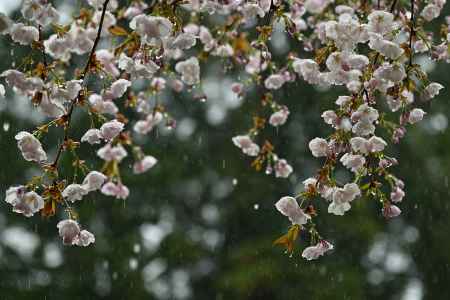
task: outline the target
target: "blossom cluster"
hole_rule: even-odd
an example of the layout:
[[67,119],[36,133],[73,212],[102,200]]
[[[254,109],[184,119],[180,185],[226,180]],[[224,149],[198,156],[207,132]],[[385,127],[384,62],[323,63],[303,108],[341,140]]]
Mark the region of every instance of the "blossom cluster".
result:
[[[157,164],[157,158],[145,153],[136,141],[163,125],[170,129],[177,126],[168,109],[157,100],[164,93],[187,93],[195,99],[207,100],[201,88],[203,64],[213,60],[224,60],[229,68],[242,75],[231,87],[233,93],[242,98],[251,90],[256,90],[261,101],[261,111],[253,117],[253,126],[246,132],[238,134],[231,139],[244,155],[252,158],[252,166],[278,178],[289,178],[294,168],[277,152],[275,143],[264,137],[266,130],[278,130],[289,121],[290,110],[279,98],[279,90],[301,81],[323,88],[337,87],[344,94],[330,101],[330,109],[322,113],[323,121],[333,129],[329,136],[312,138],[308,145],[312,155],[324,162],[316,175],[303,181],[304,190],[297,195],[282,197],[274,206],[293,223],[287,234],[275,241],[292,251],[301,231],[308,233],[311,246],[304,250],[302,256],[309,260],[317,258],[334,247],[318,233],[314,222],[322,197],[328,205],[328,213],[341,216],[349,212],[353,203],[363,197],[375,199],[380,202],[382,214],[387,218],[398,216],[401,212],[398,205],[405,196],[403,181],[390,172],[399,161],[386,153],[390,142],[398,143],[406,133],[409,126],[421,121],[426,113],[420,107],[438,95],[443,86],[431,81],[415,57],[421,55],[433,60],[448,61],[449,23],[437,34],[425,28],[440,15],[445,1],[428,1],[425,6],[415,0],[406,5],[396,0],[371,2],[365,1],[288,0],[238,0],[222,1],[204,0],[132,1],[122,8],[117,0],[85,0],[77,16],[62,25],[58,11],[48,0],[25,0],[21,8],[22,22],[17,22],[0,13],[0,33],[13,43],[31,48],[31,53],[18,68],[12,67],[0,74],[9,89],[0,84],[0,95],[11,92],[27,96],[49,121],[33,131],[21,131],[16,135],[17,145],[24,159],[40,166],[43,173],[26,184],[8,188],[5,200],[13,206],[13,211],[29,217],[38,212],[47,217],[54,215],[63,206],[69,217],[57,224],[64,244],[86,246],[95,241],[93,234],[81,229],[72,205],[95,192],[125,200],[130,193],[119,172],[129,164],[123,163],[133,159],[132,170],[135,174],[145,173]],[[279,24],[299,49],[280,61],[274,59],[269,44],[274,28]],[[70,180],[60,175],[61,156],[72,153],[74,173],[84,173],[84,181]],[[72,134],[74,112],[86,114],[92,122],[80,138]],[[80,147],[90,147],[102,163],[101,167],[88,166],[78,155]],[[61,136],[54,158],[45,152],[44,137],[51,132]],[[350,181],[340,183],[334,173],[340,167],[348,170]],[[67,66],[81,58],[86,62],[74,70]]]

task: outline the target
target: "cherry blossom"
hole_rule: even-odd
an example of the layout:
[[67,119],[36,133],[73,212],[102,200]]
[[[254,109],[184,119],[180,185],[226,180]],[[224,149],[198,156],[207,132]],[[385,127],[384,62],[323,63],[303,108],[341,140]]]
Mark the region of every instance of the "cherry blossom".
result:
[[[283,104],[284,92],[295,85],[310,84],[320,91],[339,88],[339,98],[319,97],[322,118],[327,132],[310,140],[307,146],[314,157],[320,160],[318,169],[303,181],[303,189],[298,195],[282,197],[274,206],[292,222],[288,232],[289,252],[294,248],[293,238],[305,238],[313,244],[303,250],[302,256],[308,260],[317,258],[334,247],[320,236],[315,221],[319,216],[321,201],[328,206],[328,213],[341,216],[350,210],[352,202],[374,198],[381,207],[381,214],[388,218],[400,215],[399,204],[407,197],[403,181],[394,175],[397,159],[391,156],[397,143],[426,115],[424,102],[437,97],[444,86],[428,77],[426,63],[438,61],[449,62],[449,19],[442,24],[445,0],[430,0],[423,5],[413,0],[409,2],[336,2],[329,0],[283,1],[277,0],[242,1],[133,1],[125,5],[116,0],[86,0],[82,13],[66,17],[63,25],[58,11],[48,1],[24,0],[21,7],[19,21],[0,13],[0,32],[10,43],[23,46],[31,53],[19,63],[12,52],[12,66],[0,73],[0,79],[5,82],[12,93],[25,97],[45,121],[28,132],[19,130],[15,137],[19,150],[26,161],[36,162],[37,175],[22,185],[7,189],[5,201],[13,206],[13,211],[29,217],[38,212],[48,218],[63,210],[69,215],[57,227],[65,245],[87,246],[95,242],[94,234],[82,229],[76,219],[76,204],[90,193],[99,191],[104,195],[126,200],[130,193],[122,169],[131,169],[135,175],[145,173],[158,163],[164,168],[164,161],[147,154],[142,144],[156,136],[150,133],[158,127],[175,128],[179,114],[172,105],[175,92],[194,99],[206,100],[210,94],[203,83],[202,68],[220,61],[235,98],[257,97],[249,117],[251,126],[239,132],[229,131],[231,142],[241,150],[256,171],[264,171],[281,180],[292,179],[293,169],[301,166],[293,163],[272,133],[280,131],[294,109]],[[281,30],[290,41],[290,51],[284,55],[277,53],[272,34]],[[75,124],[74,115],[89,117],[89,124]],[[60,166],[63,160],[72,159],[69,170]],[[0,84],[0,97],[5,97],[5,85]],[[82,183],[78,183],[79,175],[87,173]],[[89,152],[96,160],[82,156]],[[428,27],[430,21],[437,23]]]
[[19,186],[15,187],[10,187],[6,192],[6,196],[5,201],[13,206],[13,211],[17,213],[22,214],[26,217],[30,217],[41,210],[44,206],[44,202],[41,196],[39,196],[35,191],[26,192],[26,188],[23,186]]
[[275,205],[278,211],[282,214],[288,217],[292,224],[296,224],[301,225],[306,224],[311,217],[307,214],[301,209],[300,208],[295,198],[287,196],[286,197],[282,197]]
[[92,145],[95,144],[99,144],[103,138],[103,136],[102,132],[98,129],[97,129],[93,128],[95,129],[90,129],[81,137],[80,141],[82,142],[86,142]]
[[82,185],[83,189],[84,189],[90,192],[91,191],[99,190],[107,178],[105,175],[97,171],[92,171],[88,174],[87,174],[83,181]]
[[22,23],[15,23],[17,24],[13,24],[9,30],[12,40],[22,45],[29,45],[33,42],[34,42],[38,41],[39,37],[39,32],[37,28],[33,26],[27,26]]
[[316,157],[323,157],[328,155],[329,151],[329,147],[328,143],[325,139],[321,138],[315,138],[309,142],[309,148],[312,153],[313,156]]
[[131,82],[127,80],[123,79],[116,80],[118,81],[113,82],[110,88],[110,93],[112,98],[114,99],[122,97],[125,93],[129,86],[130,87],[131,86]]
[[124,126],[125,125],[117,120],[113,120],[103,124],[100,129],[101,135],[105,140],[109,141],[113,139],[123,130]]
[[287,178],[293,171],[293,170],[292,166],[288,164],[288,162],[284,159],[278,159],[275,164],[274,168],[275,172],[275,177],[280,178]]
[[307,260],[313,260],[319,258],[319,257],[324,255],[327,251],[331,250],[335,247],[332,244],[327,241],[323,240],[320,240],[316,245],[305,248],[303,252],[302,253],[302,257],[306,259]]
[[345,184],[343,188],[335,188],[332,195],[332,201],[328,208],[328,212],[337,215],[342,215],[351,208],[350,202],[351,202],[357,197],[361,195],[361,192],[357,184],[353,183],[348,183],[350,184]]
[[137,122],[136,123],[133,128],[135,132],[142,134],[146,134],[150,132],[154,127],[163,121],[163,116],[160,112],[156,112],[154,113],[148,114],[145,120],[141,120]]
[[289,110],[286,108],[281,108],[281,109],[275,112],[271,115],[269,119],[269,123],[273,126],[277,127],[285,124],[289,115]]
[[90,232],[86,230],[81,230],[77,237],[76,236],[73,243],[78,246],[86,247],[95,242],[95,236]]
[[62,237],[64,246],[65,245],[71,245],[77,240],[80,233],[80,229],[79,225],[76,221],[69,219],[65,220],[63,220],[58,223],[57,227],[59,231],[59,236]]
[[121,161],[128,155],[125,149],[125,148],[120,145],[116,146],[113,146],[109,143],[97,151],[97,155],[102,159],[106,161],[115,161],[119,162]]
[[18,133],[14,138],[18,141],[17,144],[25,160],[30,161],[41,162],[47,160],[47,156],[41,145],[40,141],[33,135],[27,132],[23,131]]
[[136,16],[131,20],[130,24],[130,28],[135,30],[141,37],[143,42],[147,43],[152,45],[161,42],[161,39],[168,37],[172,30],[172,23],[168,19],[161,17],[147,16],[142,14]]
[[65,188],[61,194],[67,201],[74,202],[82,199],[88,192],[89,191],[82,186],[83,185],[77,184],[70,184]]
[[124,199],[128,198],[129,194],[129,190],[126,186],[121,183],[116,184],[112,182],[108,182],[101,188],[101,192],[105,195],[109,196],[113,196],[117,198],[118,199]]
[[135,163],[133,166],[133,170],[135,174],[141,174],[147,171],[155,166],[158,161],[157,160],[155,157],[148,155],[136,162]]
[[196,57],[192,57],[184,61],[178,62],[175,67],[176,71],[181,74],[181,78],[183,82],[189,85],[193,85],[199,82],[200,80],[200,68],[198,59]]
[[400,208],[395,205],[390,204],[386,204],[383,208],[382,210],[382,214],[387,218],[393,218],[398,216],[402,213],[401,212]]
[[249,156],[257,156],[260,150],[260,147],[255,143],[254,143],[250,137],[246,135],[241,135],[243,136],[234,136],[232,140],[235,145],[241,149],[243,153]]
[[426,114],[422,109],[418,108],[414,108],[409,114],[408,121],[410,124],[414,124],[422,120],[425,114]]

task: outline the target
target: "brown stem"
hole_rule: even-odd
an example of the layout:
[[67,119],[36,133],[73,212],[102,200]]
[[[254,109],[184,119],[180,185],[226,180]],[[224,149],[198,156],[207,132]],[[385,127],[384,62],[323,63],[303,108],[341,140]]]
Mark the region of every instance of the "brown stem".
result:
[[46,74],[48,68],[47,57],[46,58],[45,48],[43,42],[42,26],[40,25],[38,26],[39,36],[39,41],[40,45],[39,45],[41,49],[43,58],[44,71],[41,75],[42,80],[45,80],[47,76],[47,72]]
[[[71,121],[73,112],[77,102],[80,98],[83,92],[83,89],[81,89],[77,96],[71,101],[70,106],[68,112],[61,118],[65,118],[64,138],[60,145],[59,145],[57,153],[54,162],[52,163],[52,167],[56,168],[62,153],[64,150],[65,145],[68,140],[68,133],[70,126]],[[95,53],[96,48],[100,39],[104,20],[104,18],[109,0],[105,0],[102,8],[102,12],[96,37],[92,48],[85,66],[82,73],[81,72],[80,78],[83,82],[84,87],[86,77],[89,71],[91,63]]]

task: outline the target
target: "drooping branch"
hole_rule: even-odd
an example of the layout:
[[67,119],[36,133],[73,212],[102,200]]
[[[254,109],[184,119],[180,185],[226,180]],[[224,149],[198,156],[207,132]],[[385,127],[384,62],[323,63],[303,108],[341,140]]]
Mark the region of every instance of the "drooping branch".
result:
[[[65,123],[64,134],[64,138],[59,147],[54,161],[51,166],[54,168],[57,168],[58,163],[64,149],[69,138],[69,130],[74,109],[81,96],[83,95],[83,89],[81,89],[76,97],[71,101],[68,112],[63,116]],[[83,82],[82,86],[84,86],[86,82],[86,78],[88,74],[96,49],[101,37],[101,31],[102,33],[104,19],[109,0],[105,0],[102,8],[102,12],[100,20],[96,37],[93,46],[91,50],[87,61],[82,73],[81,72],[80,78]]]

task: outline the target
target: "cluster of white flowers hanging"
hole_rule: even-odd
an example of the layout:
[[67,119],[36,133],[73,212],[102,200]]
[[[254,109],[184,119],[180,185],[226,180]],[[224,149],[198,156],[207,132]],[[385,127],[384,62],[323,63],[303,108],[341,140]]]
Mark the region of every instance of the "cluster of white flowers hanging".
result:
[[[262,106],[267,113],[253,118],[253,128],[232,138],[232,142],[253,160],[252,167],[285,179],[293,172],[292,166],[275,152],[275,146],[262,136],[267,124],[278,128],[288,122],[289,109],[277,99],[277,91],[301,80],[317,86],[343,86],[347,92],[330,102],[330,109],[323,112],[322,119],[333,129],[329,136],[313,138],[308,144],[312,155],[323,161],[323,165],[314,176],[304,181],[304,189],[300,194],[281,198],[275,207],[293,223],[288,232],[276,241],[292,252],[300,232],[305,231],[312,246],[303,250],[303,257],[309,260],[317,258],[334,247],[317,232],[314,220],[317,216],[316,206],[321,197],[328,202],[328,213],[342,216],[351,209],[351,203],[364,196],[379,200],[383,216],[390,218],[402,213],[396,205],[405,197],[403,181],[391,173],[391,167],[397,164],[397,160],[385,153],[390,141],[397,144],[406,133],[409,126],[422,120],[426,113],[419,107],[438,95],[443,86],[429,80],[426,73],[414,59],[417,52],[433,60],[448,60],[449,25],[442,27],[438,34],[428,30],[427,25],[439,16],[446,1],[429,1],[424,4],[415,0],[406,3],[395,0],[356,1],[298,0],[159,0],[147,1],[133,0],[124,8],[115,0],[86,0],[77,16],[68,25],[60,26],[58,11],[46,0],[25,0],[22,6],[22,23],[17,23],[0,13],[0,34],[8,36],[13,43],[28,46],[43,59],[1,72],[0,76],[10,87],[9,91],[27,96],[50,121],[30,132],[22,131],[16,135],[18,146],[25,160],[39,164],[44,172],[29,183],[9,188],[5,200],[13,206],[13,211],[29,217],[38,212],[45,216],[53,216],[61,205],[68,213],[68,219],[60,221],[58,228],[64,244],[86,246],[95,241],[94,235],[81,228],[70,205],[96,191],[124,200],[131,193],[121,178],[119,170],[126,167],[123,161],[133,159],[132,169],[136,175],[146,172],[158,162],[156,158],[143,152],[133,137],[148,134],[163,124],[172,129],[177,124],[166,108],[156,101],[158,95],[167,90],[190,93],[196,98],[205,98],[200,86],[202,65],[210,59],[226,60],[231,67],[248,75],[232,85],[232,91],[243,98],[250,86],[258,86]],[[79,147],[93,147],[96,154],[104,163],[100,171],[92,170],[78,157],[72,165],[86,175],[82,183],[70,182],[59,175],[60,159],[67,152],[76,153]],[[280,63],[273,60],[268,44],[275,24],[283,24],[286,33],[300,46]],[[75,110],[90,115],[91,125],[81,138],[72,135],[72,117]],[[56,156],[49,158],[41,141],[46,134],[61,134],[62,143],[57,147]],[[351,182],[338,182],[333,174],[340,165],[351,173]],[[71,74],[66,65],[81,56],[86,58],[86,63]],[[133,108],[140,119],[126,119],[123,108]],[[91,87],[89,78],[100,80],[102,89]],[[136,79],[146,82],[144,86],[133,86]],[[206,16],[220,16],[220,21],[216,23]],[[5,96],[5,87],[0,83],[0,95]]]

